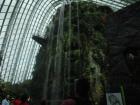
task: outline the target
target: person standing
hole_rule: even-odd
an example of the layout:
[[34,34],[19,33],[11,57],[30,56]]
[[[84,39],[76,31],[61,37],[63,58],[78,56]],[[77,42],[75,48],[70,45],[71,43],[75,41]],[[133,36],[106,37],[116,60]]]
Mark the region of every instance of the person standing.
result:
[[20,105],[21,104],[21,100],[20,100],[19,96],[16,96],[16,97],[12,102],[13,105]]
[[21,104],[19,105],[29,105],[28,100],[28,95],[27,94],[23,94],[21,97]]
[[84,78],[80,78],[76,80],[75,89],[75,93],[76,93],[74,97],[71,97],[66,99],[62,101],[61,105],[93,105],[93,104],[90,99],[89,96],[89,92],[90,88],[88,80],[83,77]]
[[10,105],[9,99],[10,97],[8,94],[2,101],[2,105]]

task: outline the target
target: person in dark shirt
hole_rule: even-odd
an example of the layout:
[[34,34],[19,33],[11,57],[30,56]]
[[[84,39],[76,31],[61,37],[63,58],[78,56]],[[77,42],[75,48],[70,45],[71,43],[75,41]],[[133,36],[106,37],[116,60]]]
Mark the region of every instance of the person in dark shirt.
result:
[[27,94],[23,94],[21,97],[21,104],[19,105],[29,105],[28,100],[28,95]]
[[76,92],[75,97],[72,97],[67,99],[63,101],[61,105],[92,105],[92,103],[89,98],[89,92],[90,88],[88,80],[84,78],[81,78],[76,81],[75,92],[75,94]]

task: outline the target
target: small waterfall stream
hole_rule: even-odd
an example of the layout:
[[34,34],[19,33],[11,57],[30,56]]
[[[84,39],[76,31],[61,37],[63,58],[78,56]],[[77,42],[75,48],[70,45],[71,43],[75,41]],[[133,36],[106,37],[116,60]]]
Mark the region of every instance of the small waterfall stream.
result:
[[62,61],[62,57],[63,45],[62,43],[63,39],[63,30],[64,14],[64,10],[65,6],[63,3],[63,5],[60,9],[59,24],[57,37],[56,48],[56,53],[54,59],[54,78],[53,80],[51,94],[52,92],[51,96],[51,100],[52,99],[56,100],[51,102],[53,103],[50,105],[58,105],[58,103],[56,101],[62,100],[60,99],[61,97],[61,93],[60,95],[61,89],[61,81],[62,83],[61,79],[62,75],[61,77],[62,72],[61,74],[62,70],[61,72],[62,68],[61,70],[62,65],[61,67],[62,63],[61,65]]
[[47,94],[49,82],[50,74],[51,71],[50,70],[53,58],[53,56],[51,54],[53,50],[52,51],[53,44],[53,40],[54,36],[53,33],[54,29],[54,25],[55,24],[51,23],[51,29],[50,27],[48,38],[49,38],[48,41],[48,45],[46,46],[47,48],[48,53],[47,51],[47,53],[48,55],[46,59],[47,59],[45,63],[46,65],[46,71],[45,69],[46,73],[45,76],[46,74],[45,79],[44,86],[43,95],[43,99],[47,99]]
[[[64,15],[65,3],[63,3],[60,9],[59,14],[58,26],[57,33],[58,34],[54,35],[54,31],[57,31],[55,30],[54,30],[54,26],[51,27],[52,34],[51,32],[49,36],[48,46],[47,44],[47,49],[48,53],[47,51],[48,56],[46,57],[48,57],[46,61],[46,77],[44,85],[43,98],[44,99],[48,99],[49,96],[49,100],[47,100],[50,104],[51,105],[59,105],[63,95],[62,94],[63,88],[61,87],[63,83],[62,78],[63,78],[62,73],[63,72],[62,69],[62,58],[63,54],[62,56],[63,50],[63,42],[64,38],[63,35],[63,31]],[[50,84],[50,80],[51,80],[51,84]],[[50,89],[49,87],[50,87],[52,88]],[[50,86],[48,85],[52,85]]]

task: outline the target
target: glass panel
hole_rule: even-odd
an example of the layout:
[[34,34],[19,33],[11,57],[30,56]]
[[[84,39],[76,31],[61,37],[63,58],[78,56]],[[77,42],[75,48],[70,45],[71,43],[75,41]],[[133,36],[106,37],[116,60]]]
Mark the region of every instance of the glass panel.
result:
[[9,12],[13,12],[14,7],[12,6],[11,5],[8,11]]
[[5,0],[0,0],[0,4],[3,4],[1,3]]
[[3,26],[2,31],[6,31],[7,27],[8,26]]
[[11,55],[14,55],[15,51],[12,49]]
[[29,0],[28,4],[32,4],[33,0]]
[[0,34],[0,45],[1,43],[1,39],[5,37],[4,36]]
[[29,9],[31,5],[28,4],[26,7],[27,11]]
[[14,26],[14,30],[17,30],[19,20],[20,19],[16,20],[16,22]]
[[4,24],[4,25],[8,25],[10,19],[5,19]]
[[7,52],[10,52],[12,48],[13,47],[9,47],[7,50]]
[[10,39],[10,40],[14,40],[15,36],[13,34]]
[[2,46],[3,40],[3,39],[0,39],[0,43]]
[[14,6],[16,4],[17,0],[13,0],[11,5]]
[[23,14],[21,14],[22,13],[18,14],[18,15],[19,20],[22,15]]
[[24,10],[24,8],[21,8],[20,10],[20,14],[22,14]]
[[5,5],[9,5],[11,1],[12,0],[5,0],[5,4],[4,2]]
[[13,40],[10,40],[9,46],[11,49],[13,41]]
[[31,0],[24,0],[25,3],[27,3]]
[[0,27],[2,24],[3,20],[0,20]]
[[8,13],[6,17],[7,18],[9,19],[10,18],[12,13]]
[[27,4],[28,3],[23,3],[22,6],[22,8],[26,8],[25,7]]
[[0,13],[0,19],[4,19],[5,13]]
[[2,12],[6,12],[6,11],[8,7],[9,6],[3,6],[2,10],[0,11]]
[[2,32],[0,35],[0,41],[2,37],[3,38],[4,38],[5,32]]
[[6,57],[5,62],[8,62],[9,60],[9,58],[7,58]]

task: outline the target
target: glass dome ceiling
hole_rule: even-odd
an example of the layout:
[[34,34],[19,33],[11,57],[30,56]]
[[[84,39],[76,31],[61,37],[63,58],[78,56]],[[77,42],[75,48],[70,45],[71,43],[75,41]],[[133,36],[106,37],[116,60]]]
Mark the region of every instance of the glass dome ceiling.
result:
[[[53,16],[56,12],[57,8],[58,8],[64,3],[68,3],[72,1],[70,0],[0,0],[0,66],[0,75],[1,79],[15,83],[25,81],[23,80],[32,78],[32,75],[33,67],[35,63],[35,57],[37,53],[40,46],[32,40],[32,36],[35,35],[39,35],[43,37],[45,36],[46,28],[47,26],[50,22]],[[90,0],[97,4],[102,5],[107,5],[113,8],[114,10],[118,10],[139,0]]]

